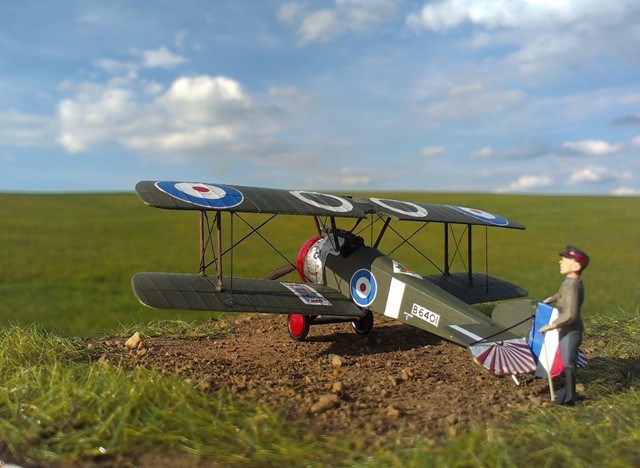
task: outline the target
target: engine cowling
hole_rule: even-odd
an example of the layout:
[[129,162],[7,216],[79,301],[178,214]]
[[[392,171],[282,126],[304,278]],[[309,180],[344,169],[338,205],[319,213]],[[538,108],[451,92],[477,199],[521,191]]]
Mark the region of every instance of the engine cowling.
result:
[[297,255],[296,266],[298,273],[303,282],[322,283],[324,279],[323,271],[324,263],[321,253],[322,249],[326,243],[326,237],[314,236],[303,243]]
[[[301,247],[298,253],[296,264],[297,271],[302,281],[320,284],[324,284],[324,267],[328,255],[340,255],[346,258],[359,247],[363,245],[362,238],[344,230],[337,230],[335,237],[330,230],[327,236],[315,236],[308,239]],[[335,245],[335,238],[338,242],[338,249]]]

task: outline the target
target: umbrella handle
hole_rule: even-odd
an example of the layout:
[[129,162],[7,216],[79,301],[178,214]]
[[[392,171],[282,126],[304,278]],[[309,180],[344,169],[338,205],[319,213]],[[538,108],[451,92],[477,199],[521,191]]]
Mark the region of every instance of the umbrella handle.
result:
[[546,360],[547,368],[547,374],[550,391],[550,398],[553,403],[555,400],[555,394],[551,373],[551,367],[549,361],[549,356],[547,352],[546,345],[546,340],[545,338],[546,332],[542,332],[543,336],[543,340],[542,345],[543,347]]

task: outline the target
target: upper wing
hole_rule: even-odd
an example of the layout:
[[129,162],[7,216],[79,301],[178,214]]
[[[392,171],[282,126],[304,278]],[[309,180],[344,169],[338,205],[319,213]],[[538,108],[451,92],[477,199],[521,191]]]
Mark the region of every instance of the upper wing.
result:
[[499,215],[473,208],[453,205],[444,205],[419,202],[412,202],[381,198],[359,198],[358,200],[368,204],[373,212],[396,219],[417,221],[467,224],[491,226],[520,229],[525,229],[523,225]]
[[136,186],[137,195],[147,204],[158,208],[192,210],[208,210],[262,213],[365,218],[365,212],[354,202],[347,198],[323,193],[229,185],[168,181],[141,181]]
[[132,287],[136,296],[143,304],[153,308],[222,311],[233,312],[250,312],[316,315],[328,315],[350,317],[362,317],[365,313],[350,300],[335,290],[323,285],[245,278],[223,278],[223,286],[221,291],[215,287],[216,277],[198,274],[156,273],[136,273],[132,279]]

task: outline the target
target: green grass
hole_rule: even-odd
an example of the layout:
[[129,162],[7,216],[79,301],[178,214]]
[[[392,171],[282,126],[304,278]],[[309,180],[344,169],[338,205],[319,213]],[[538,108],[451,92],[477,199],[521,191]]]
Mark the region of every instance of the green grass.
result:
[[198,390],[197,386],[176,376],[164,376],[155,371],[140,369],[128,371],[100,360],[89,364],[72,340],[58,337],[35,327],[23,329],[13,327],[0,332],[0,374],[2,383],[0,387],[0,450],[42,462],[69,462],[96,460],[116,462],[127,454],[160,448],[163,452],[184,457],[187,453],[223,462],[269,464],[302,462],[319,464],[324,460],[346,455],[345,444],[332,443],[333,451],[313,434],[289,424],[278,414],[261,405],[239,407],[222,392],[212,397]]
[[[198,269],[198,219],[196,213],[159,210],[146,207],[132,194],[96,195],[0,195],[0,325],[37,323],[60,334],[85,336],[116,330],[122,324],[159,319],[203,320],[209,318],[210,313],[149,310],[137,303],[130,289],[130,278],[136,271],[161,271],[194,272]],[[477,207],[513,218],[527,226],[526,231],[474,228],[474,270],[485,270],[484,246],[487,235],[489,246],[489,272],[529,289],[531,299],[542,299],[554,292],[561,281],[557,265],[557,253],[567,243],[574,243],[590,254],[592,261],[584,276],[588,296],[583,311],[585,316],[602,314],[616,316],[619,310],[637,311],[640,295],[640,197],[569,197],[427,194],[386,194],[393,197]],[[260,239],[256,238],[241,245],[234,254],[234,275],[261,277],[285,262]],[[301,243],[315,232],[312,220],[306,217],[279,217],[263,232],[266,237],[277,244],[289,258],[294,258]],[[441,265],[442,226],[434,223],[412,240]],[[404,246],[393,256],[420,273],[437,272],[431,265]],[[395,223],[402,232],[413,232],[418,223]],[[237,240],[246,229],[241,221],[234,222],[234,236]],[[265,217],[255,215],[246,217],[255,225]],[[390,233],[384,246],[391,246],[394,234]],[[225,218],[225,238],[228,242],[228,224]],[[345,220],[341,224],[348,227],[352,222]],[[457,260],[455,267],[462,269],[463,265]],[[370,237],[366,227],[362,236]]]
[[[200,390],[197,383],[147,369],[126,370],[90,356],[91,350],[79,339],[63,338],[35,326],[5,328],[0,335],[0,459],[8,455],[19,460],[31,459],[43,463],[124,463],[144,452],[158,452],[163,460],[204,460],[236,465],[351,466],[517,466],[523,465],[564,466],[636,466],[640,460],[640,401],[637,391],[640,373],[638,364],[640,317],[630,314],[614,322],[602,319],[590,323],[588,341],[607,340],[616,331],[615,346],[605,344],[601,354],[578,378],[585,383],[589,400],[575,408],[545,406],[528,410],[519,410],[508,419],[477,427],[439,445],[398,430],[396,441],[364,446],[355,434],[349,439],[315,435],[303,422],[289,422],[277,411],[258,404],[240,406],[223,391],[211,395]],[[184,336],[188,340],[223,332],[222,328],[179,322],[153,322],[141,328],[144,335]],[[127,336],[132,329],[122,328],[117,335]]]
[[[144,206],[134,195],[0,195],[0,376],[0,456],[13,453],[42,463],[105,460],[116,463],[137,453],[158,451],[230,464],[337,466],[513,466],[527,464],[586,466],[637,466],[640,462],[638,382],[640,271],[640,198],[413,194],[386,194],[390,197],[472,206],[506,215],[528,226],[526,231],[474,228],[474,245],[482,247],[488,234],[490,272],[527,288],[531,298],[545,298],[560,285],[556,253],[570,242],[591,254],[591,264],[583,276],[587,292],[583,313],[587,326],[585,341],[593,344],[598,355],[578,377],[587,387],[589,402],[572,409],[549,407],[523,413],[509,422],[478,428],[436,447],[398,430],[398,444],[364,447],[356,440],[337,440],[311,433],[303,424],[285,423],[278,413],[258,404],[241,407],[225,394],[209,395],[178,378],[143,369],[129,370],[88,359],[77,340],[64,337],[121,333],[142,328],[143,334],[166,333],[196,338],[206,331],[197,325],[211,316],[206,312],[153,311],[138,304],[130,289],[130,276],[137,271],[195,272],[198,265],[198,221],[195,213],[156,210]],[[284,262],[260,241],[240,246],[236,253],[235,275],[261,277]],[[312,221],[303,217],[284,217],[264,231],[292,258],[303,240],[315,233]],[[430,225],[414,242],[440,260],[442,226]],[[434,272],[432,266],[405,247],[397,253],[399,261],[422,273]],[[484,271],[484,255],[476,254],[475,271]],[[245,229],[236,221],[236,240]],[[409,233],[415,226],[407,223],[399,229]],[[256,223],[265,217],[246,217]]]

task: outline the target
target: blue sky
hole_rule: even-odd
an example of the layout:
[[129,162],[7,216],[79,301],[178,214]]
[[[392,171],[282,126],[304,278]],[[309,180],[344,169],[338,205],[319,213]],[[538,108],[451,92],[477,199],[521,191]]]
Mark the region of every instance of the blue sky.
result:
[[319,190],[391,190],[639,195],[640,183],[640,3],[636,0],[489,0],[169,1],[0,1],[0,192],[111,191],[131,190],[139,179],[165,179]]

